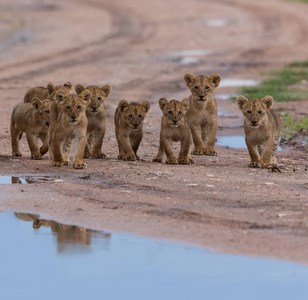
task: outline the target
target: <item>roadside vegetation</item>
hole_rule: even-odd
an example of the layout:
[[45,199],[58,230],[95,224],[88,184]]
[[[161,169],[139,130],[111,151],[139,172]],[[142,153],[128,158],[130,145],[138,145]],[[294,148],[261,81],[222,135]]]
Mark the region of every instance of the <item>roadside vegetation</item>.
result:
[[[294,134],[296,132],[303,130],[308,130],[308,117],[300,118],[302,119],[297,119],[293,117],[288,113],[280,113],[281,123],[281,137],[286,140],[289,140]],[[306,140],[303,142],[307,143],[308,141],[307,142],[308,137],[306,135]]]
[[259,86],[249,87],[245,87],[241,88],[240,93],[244,95],[248,98],[262,98],[266,95],[271,95],[276,102],[287,101],[295,101],[299,100],[308,99],[308,61],[301,62],[295,62],[287,65],[283,68],[279,70],[269,72],[269,78],[262,81]]

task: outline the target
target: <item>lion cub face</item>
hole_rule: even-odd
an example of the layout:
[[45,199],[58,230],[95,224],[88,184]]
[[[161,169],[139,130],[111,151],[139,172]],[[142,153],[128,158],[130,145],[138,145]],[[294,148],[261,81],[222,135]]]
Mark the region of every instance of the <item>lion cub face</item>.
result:
[[267,116],[267,112],[272,108],[273,103],[273,99],[271,96],[267,96],[261,99],[261,100],[256,98],[248,99],[243,96],[239,96],[237,99],[237,103],[239,108],[242,112],[245,118],[248,125],[252,128],[258,128],[262,123],[262,122],[266,117]]
[[86,108],[89,103],[90,103],[91,93],[89,90],[85,90],[77,96],[77,95],[72,94],[68,94],[68,95],[63,91],[59,90],[56,94],[56,101],[60,108],[62,116],[62,120],[65,121],[69,122],[69,124],[78,124],[79,121],[84,118]]
[[50,100],[43,100],[43,101],[35,97],[36,98],[33,98],[31,102],[33,107],[34,107],[36,115],[40,118],[39,119],[45,122],[47,126],[49,126],[50,120],[50,108],[51,104]]
[[221,78],[219,74],[212,74],[211,76],[207,77],[203,75],[197,76],[196,78],[193,74],[187,73],[184,77],[185,82],[187,86],[190,90],[193,96],[193,98],[200,102],[204,102],[207,100],[208,96],[212,94],[215,88],[218,87],[220,82]]
[[126,100],[121,100],[118,105],[118,109],[122,115],[122,118],[127,125],[132,129],[139,129],[142,127],[143,121],[147,112],[149,111],[150,107],[150,101],[145,101],[140,104],[140,103],[133,102],[129,104]]
[[169,101],[165,98],[160,98],[159,103],[159,105],[163,113],[163,115],[168,124],[172,127],[177,127],[181,124],[183,123],[184,117],[189,108],[189,99],[185,98],[180,102],[176,100],[173,100]]
[[107,84],[108,85],[105,85],[100,88],[99,87],[94,85],[90,86],[87,87],[87,88],[80,84],[78,84],[75,88],[75,90],[78,95],[83,91],[86,89],[90,91],[92,95],[91,97],[91,101],[88,106],[86,110],[88,115],[90,114],[93,115],[97,114],[97,113],[101,108],[103,106],[106,99],[109,95],[111,90],[111,86]]

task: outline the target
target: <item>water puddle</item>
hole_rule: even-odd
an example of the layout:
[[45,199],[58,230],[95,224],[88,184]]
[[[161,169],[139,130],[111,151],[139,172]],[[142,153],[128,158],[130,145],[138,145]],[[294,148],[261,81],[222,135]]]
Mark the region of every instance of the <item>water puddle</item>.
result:
[[212,27],[222,27],[226,26],[231,23],[231,21],[227,19],[219,18],[215,19],[204,19],[196,21],[195,24],[203,26]]
[[260,84],[260,81],[248,79],[222,79],[219,86],[222,87],[233,87],[250,86],[256,86]]
[[217,99],[226,100],[231,99],[237,96],[234,94],[215,94],[215,98]]
[[[242,135],[238,135],[240,136],[231,136],[217,137],[217,145],[226,147],[235,148],[247,148],[245,141],[245,137]],[[279,145],[277,150],[279,151],[283,150]]]
[[36,215],[20,213],[2,212],[0,216],[1,245],[0,250],[0,286],[2,299],[39,299],[52,300],[57,299],[92,300],[101,299],[108,300],[123,299],[127,300],[214,299],[242,300],[273,299],[305,299],[308,293],[308,266],[283,261],[213,253],[202,248],[117,233],[107,233],[41,219]]
[[20,177],[4,175],[0,175],[0,184],[27,184],[40,183],[59,182],[63,182],[63,180],[58,176],[30,176]]

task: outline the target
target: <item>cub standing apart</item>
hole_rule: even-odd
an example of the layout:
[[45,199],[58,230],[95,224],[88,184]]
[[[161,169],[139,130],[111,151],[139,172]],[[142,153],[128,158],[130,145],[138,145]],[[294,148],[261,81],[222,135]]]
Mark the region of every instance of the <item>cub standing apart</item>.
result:
[[69,94],[70,93],[72,88],[72,84],[69,82],[64,83],[63,85],[54,86],[53,84],[49,82],[46,87],[38,87],[30,88],[26,93],[24,97],[24,102],[28,103],[27,102],[31,103],[32,98],[36,97],[40,99],[40,100],[49,99],[54,101],[55,99],[55,94],[58,90],[62,90],[67,93]]
[[196,77],[189,73],[184,76],[185,83],[191,91],[191,95],[189,98],[190,104],[187,116],[190,127],[193,140],[195,146],[192,154],[201,155],[211,155],[209,156],[217,155],[217,152],[213,149],[216,141],[216,134],[218,126],[217,123],[217,104],[213,94],[214,89],[219,86],[221,78],[219,74],[213,74],[208,77],[201,75]]
[[74,140],[75,151],[73,161],[73,167],[78,169],[85,168],[87,165],[82,160],[84,154],[84,150],[87,142],[86,132],[88,123],[85,111],[87,106],[90,102],[91,97],[91,93],[89,90],[85,90],[78,95],[68,94],[62,91],[58,91],[56,94],[56,100],[58,107],[58,114],[57,119],[51,119],[53,130],[50,137],[52,150],[51,162],[52,166],[59,167],[69,164],[70,147],[73,140]]
[[261,99],[253,98],[249,100],[243,96],[239,96],[237,99],[237,103],[245,118],[244,124],[245,140],[250,155],[251,161],[248,167],[263,167],[261,168],[277,167],[276,154],[278,145],[280,130],[280,120],[278,114],[272,109],[273,99],[271,96],[267,96]]
[[[159,105],[163,113],[161,124],[160,143],[159,149],[157,154],[153,161],[154,162],[162,162],[163,156],[165,152],[167,157],[166,164],[189,164],[194,162],[189,153],[190,148],[191,140],[190,130],[186,115],[189,108],[189,99],[186,98],[180,102],[176,100],[169,101],[163,97],[159,101]],[[175,155],[172,150],[172,141],[176,142],[181,141],[181,147],[178,159]]]
[[[48,132],[50,108],[50,101],[48,100],[41,101],[41,100],[37,98],[33,98],[31,103],[21,103],[17,104],[13,110],[11,117],[11,136],[12,152],[12,156],[22,156],[22,155],[19,149],[19,141],[22,137],[22,133],[25,132],[31,153],[31,159],[41,159],[44,154],[48,151]],[[39,149],[38,145],[37,140],[38,137],[42,140],[43,144]]]
[[95,86],[96,85],[88,86],[87,88],[80,84],[75,87],[76,94],[80,94],[83,90],[87,89],[92,93],[91,101],[87,107],[86,114],[88,119],[87,134],[87,144],[85,148],[84,157],[87,158],[91,155],[95,158],[105,158],[106,154],[101,150],[104,137],[106,129],[106,112],[105,108],[104,103],[109,94],[111,90],[111,86],[107,84],[101,87]]
[[143,121],[147,112],[149,111],[150,107],[150,101],[145,101],[140,104],[135,102],[129,103],[122,99],[119,103],[115,113],[115,131],[118,144],[119,154],[118,159],[128,161],[132,161],[140,159],[137,154],[138,149],[143,136]]

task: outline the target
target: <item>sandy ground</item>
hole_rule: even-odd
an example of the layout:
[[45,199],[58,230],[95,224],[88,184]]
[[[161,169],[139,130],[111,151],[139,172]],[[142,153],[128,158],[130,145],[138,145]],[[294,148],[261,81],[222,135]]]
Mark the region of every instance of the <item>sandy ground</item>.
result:
[[[217,88],[216,93],[220,112],[230,114],[219,118],[218,136],[243,135],[243,119],[235,104],[222,98],[226,94],[236,94],[236,88],[228,86],[228,79],[261,79],[262,71],[273,69],[295,60],[307,60],[308,28],[308,5],[285,1],[263,0],[197,1],[160,0],[154,1],[134,0],[130,1],[68,0],[57,2],[33,0],[6,2],[0,4],[2,15],[0,21],[0,70],[1,120],[0,171],[3,175],[26,176],[51,176],[50,182],[25,185],[0,185],[0,209],[36,213],[48,218],[98,229],[127,232],[150,237],[169,239],[203,246],[223,252],[276,258],[308,263],[308,164],[307,153],[296,150],[280,150],[278,159],[282,173],[247,168],[249,158],[247,150],[217,146],[218,157],[195,156],[195,164],[173,166],[150,162],[157,152],[161,115],[157,102],[162,96],[181,100],[190,94],[182,79],[186,72],[209,75],[217,71],[223,78],[222,86]],[[13,105],[22,101],[26,90],[32,86],[45,85],[50,81],[57,85],[70,80],[73,84],[112,84],[112,92],[106,103],[108,115],[106,136],[102,147],[108,158],[104,160],[87,159],[88,170],[75,170],[71,167],[56,169],[50,166],[47,155],[42,161],[30,161],[26,139],[22,139],[22,159],[11,158],[9,126]],[[116,105],[120,99],[133,100],[151,100],[152,106],[144,124],[144,138],[138,152],[142,160],[138,162],[117,161],[117,147],[114,133],[113,116]],[[275,104],[276,108],[283,107],[299,114],[308,114],[307,100],[300,103]]]

